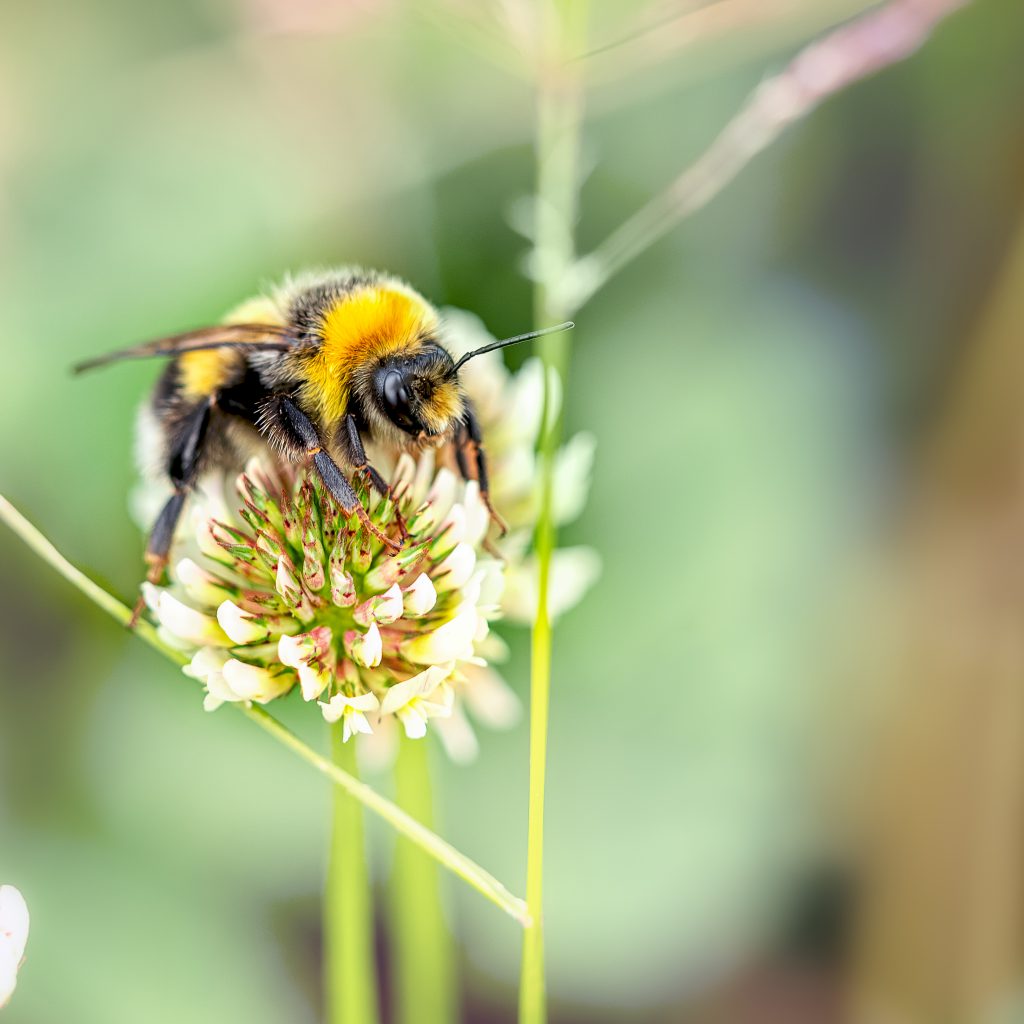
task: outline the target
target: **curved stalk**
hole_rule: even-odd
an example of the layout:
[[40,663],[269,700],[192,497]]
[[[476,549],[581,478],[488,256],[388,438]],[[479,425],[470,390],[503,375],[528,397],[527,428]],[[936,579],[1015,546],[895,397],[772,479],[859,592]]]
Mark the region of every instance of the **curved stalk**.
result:
[[[310,747],[263,708],[255,705],[231,704],[239,711],[315,768],[447,868],[524,926],[531,921],[525,902],[514,895],[491,874],[413,818],[396,805]],[[101,587],[68,561],[45,537],[4,498],[0,495],[0,518],[31,548],[60,574],[122,625],[126,625],[132,615],[129,607]],[[177,665],[185,664],[188,659],[183,653],[164,643],[153,626],[143,620],[137,623],[134,633]]]
[[562,315],[569,316],[586,303],[605,283],[682,221],[709,203],[760,153],[776,141],[788,127],[807,116],[830,97],[865,78],[914,54],[943,19],[968,4],[970,0],[893,0],[832,31],[802,49],[783,71],[763,81],[710,145],[675,181],[633,214],[564,276],[568,293]]

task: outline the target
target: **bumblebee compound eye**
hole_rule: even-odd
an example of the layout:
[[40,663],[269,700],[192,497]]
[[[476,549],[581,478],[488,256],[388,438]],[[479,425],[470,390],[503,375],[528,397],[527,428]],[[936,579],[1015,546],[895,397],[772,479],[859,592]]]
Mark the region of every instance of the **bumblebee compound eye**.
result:
[[414,434],[418,429],[410,404],[410,395],[403,375],[397,370],[391,369],[384,372],[379,384],[379,396],[384,411],[390,420],[401,429]]
[[408,408],[409,397],[403,377],[396,371],[389,371],[384,379],[383,386],[383,396],[386,403],[391,409]]

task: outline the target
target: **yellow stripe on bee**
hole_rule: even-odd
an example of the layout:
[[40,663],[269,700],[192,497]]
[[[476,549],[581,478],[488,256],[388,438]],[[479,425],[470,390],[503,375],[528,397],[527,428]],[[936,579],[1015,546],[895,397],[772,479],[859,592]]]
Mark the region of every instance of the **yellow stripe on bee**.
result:
[[231,378],[242,356],[239,351],[220,348],[183,353],[179,358],[180,389],[186,397],[196,399],[212,395]]
[[432,307],[418,294],[395,281],[386,284],[366,286],[345,295],[325,313],[321,327],[323,343],[307,365],[302,397],[304,408],[315,409],[323,424],[337,423],[346,413],[353,374],[361,368],[382,358],[414,347],[423,333],[437,330],[437,317]]
[[[244,358],[242,351],[236,348],[224,347],[183,353],[178,360],[181,392],[188,398],[196,399],[212,395],[223,385],[231,380]],[[261,323],[279,325],[284,322],[279,308],[270,298],[258,297],[245,301],[224,318],[224,323]]]

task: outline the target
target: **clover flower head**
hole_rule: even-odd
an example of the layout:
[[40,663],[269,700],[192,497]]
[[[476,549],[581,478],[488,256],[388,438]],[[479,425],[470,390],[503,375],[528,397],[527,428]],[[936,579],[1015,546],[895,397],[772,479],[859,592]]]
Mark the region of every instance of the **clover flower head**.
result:
[[[511,528],[504,538],[492,527],[475,481],[463,482],[430,451],[398,456],[370,445],[371,459],[391,482],[394,501],[359,491],[375,525],[397,538],[397,511],[411,534],[399,554],[391,555],[353,519],[346,519],[314,475],[269,455],[252,461],[237,479],[208,473],[196,491],[175,546],[168,587],[144,585],[142,593],[164,641],[192,656],[184,671],[203,683],[208,711],[228,702],[270,703],[296,689],[330,722],[341,722],[345,740],[361,733],[369,760],[389,759],[398,728],[413,737],[438,732],[453,759],[471,760],[478,747],[466,710],[478,721],[498,729],[517,721],[520,703],[491,666],[508,654],[503,641],[488,627],[497,617],[529,623],[536,605],[538,570],[530,544],[540,504],[535,450],[542,430],[545,376],[539,359],[530,359],[513,375],[495,352],[467,362],[460,376],[480,420],[490,467],[491,498]],[[588,490],[594,440],[581,432],[557,453],[553,512],[558,523],[568,522],[581,511]],[[596,554],[586,547],[556,550],[552,563],[548,611],[555,617],[578,601],[600,572]],[[493,339],[473,315],[449,308],[445,313],[447,345],[456,357]],[[135,495],[139,519],[151,522],[167,495],[152,481]],[[548,415],[558,415],[559,395],[554,386]]]
[[144,597],[165,641],[192,654],[184,672],[202,682],[208,711],[228,702],[268,703],[297,688],[306,702],[315,702],[326,721],[342,723],[344,738],[372,732],[391,718],[411,737],[422,738],[430,721],[452,717],[458,693],[471,691],[476,674],[502,646],[489,638],[489,621],[499,615],[504,563],[483,550],[490,521],[475,481],[460,482],[448,467],[436,467],[432,451],[416,460],[403,454],[394,467],[391,497],[376,497],[363,488],[360,495],[376,527],[396,535],[401,514],[410,534],[398,554],[392,554],[353,517],[346,517],[311,472],[254,458],[231,485],[223,478],[208,477],[193,499],[191,540],[172,566],[169,587],[144,586]]

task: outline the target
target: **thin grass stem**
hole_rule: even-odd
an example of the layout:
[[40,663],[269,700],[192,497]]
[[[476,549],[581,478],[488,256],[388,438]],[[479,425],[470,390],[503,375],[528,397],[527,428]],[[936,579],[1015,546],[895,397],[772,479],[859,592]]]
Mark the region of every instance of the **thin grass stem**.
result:
[[[583,94],[579,63],[568,58],[583,48],[586,0],[563,0],[546,8],[545,46],[538,79],[536,156],[537,194],[534,233],[534,316],[537,327],[564,319],[556,284],[564,279],[575,258],[574,230],[578,201]],[[546,370],[544,428],[539,446],[541,497],[535,544],[539,568],[538,601],[531,640],[529,793],[527,868],[527,905],[533,923],[524,930],[519,995],[519,1024],[544,1024],[547,1018],[543,918],[544,813],[552,651],[552,635],[548,601],[551,561],[556,539],[552,497],[555,459],[562,432],[562,415],[552,415],[551,374],[556,374],[563,395],[570,353],[570,338],[564,333],[541,338],[540,351]]]
[[[442,882],[436,863],[409,841],[399,837],[396,845],[393,876],[389,888],[389,930],[393,946],[397,1024],[421,1024],[425,1021],[452,1024],[458,1020],[458,995],[454,943],[443,909]],[[410,740],[402,736],[394,769],[396,800],[403,809],[427,826],[433,826],[434,806],[431,777],[430,751],[426,740]]]
[[[349,794],[336,785],[332,790],[332,826],[323,904],[325,1020],[330,1024],[379,1024],[379,1014],[372,891],[367,861],[362,806]],[[343,742],[343,724],[338,722],[329,727],[333,766],[354,779],[358,776],[355,742]]]

